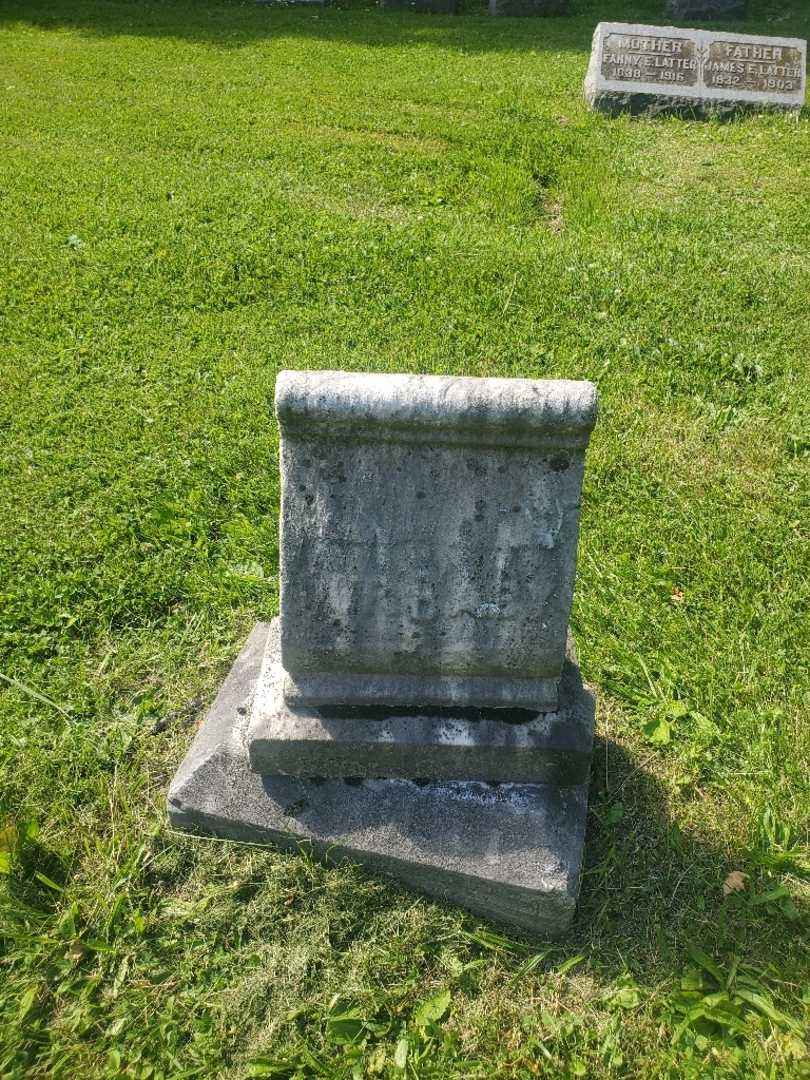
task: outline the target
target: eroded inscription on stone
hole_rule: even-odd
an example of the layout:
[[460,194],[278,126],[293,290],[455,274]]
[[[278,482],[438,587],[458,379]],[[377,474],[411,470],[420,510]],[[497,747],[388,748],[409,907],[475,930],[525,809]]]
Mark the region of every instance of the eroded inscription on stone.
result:
[[596,389],[590,382],[287,370],[277,377],[275,402],[281,437],[280,619],[256,627],[232,669],[168,792],[169,817],[176,828],[305,850],[328,861],[354,860],[445,901],[457,901],[484,916],[548,936],[563,934],[573,915],[581,875],[595,712],[594,694],[583,684],[569,627],[585,449],[596,418]]
[[696,43],[687,37],[659,35],[633,35],[621,33],[612,33],[606,36],[601,53],[601,73],[604,79],[629,82],[640,81],[661,83],[668,85],[695,85],[698,77],[698,63]]
[[284,699],[296,706],[326,701],[365,705],[386,701],[409,705],[549,708],[555,705],[565,652],[574,577],[579,505],[585,450],[595,419],[595,392],[591,383],[285,371],[278,379],[276,403],[282,436],[281,648],[285,673]]
[[804,51],[796,45],[770,45],[751,43],[746,40],[730,38],[723,40],[715,40],[708,47],[706,56],[703,62],[703,73],[706,86],[711,88],[743,90],[764,95],[779,93],[796,93],[804,90],[804,74],[805,62]]
[[805,93],[806,42],[800,39],[755,37],[721,32],[601,22],[595,30],[591,59],[585,85],[586,97],[593,108],[608,112],[658,113],[666,111],[723,112],[743,107],[802,109]]

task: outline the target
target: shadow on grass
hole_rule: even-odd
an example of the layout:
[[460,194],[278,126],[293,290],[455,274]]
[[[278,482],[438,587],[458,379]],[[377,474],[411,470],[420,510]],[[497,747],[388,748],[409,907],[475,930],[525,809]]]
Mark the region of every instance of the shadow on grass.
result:
[[[794,946],[807,930],[807,913],[787,919],[775,908],[757,902],[769,887],[751,852],[724,845],[708,822],[703,836],[683,831],[669,811],[667,791],[643,762],[616,742],[597,739],[594,751],[581,895],[572,928],[550,951],[547,964],[553,966],[562,957],[581,952],[591,961],[593,977],[607,985],[619,974],[630,971],[639,984],[652,987],[683,974],[687,947],[694,944],[715,958],[735,956],[765,971],[779,964],[782,977],[788,977],[796,961]],[[416,893],[387,876],[354,864],[342,854],[317,855],[304,843],[291,849],[270,843],[267,850],[285,853],[305,865],[321,867],[318,876],[340,866],[348,875],[332,879],[333,901],[346,915],[346,932],[341,947],[355,945],[367,935],[372,941],[382,925],[395,918],[406,897],[410,906]],[[517,957],[545,947],[545,939],[469,912],[461,916],[463,925],[475,936],[476,927],[487,926],[506,942],[514,942]],[[750,886],[740,894],[724,895],[723,884],[731,870],[747,874]],[[194,863],[196,844],[177,844]],[[463,909],[427,898],[449,914]],[[358,878],[366,882],[362,903],[357,902]]]
[[[192,3],[187,0],[172,0],[162,3],[127,0],[57,0],[44,4],[11,0],[0,13],[0,26],[19,23],[45,30],[70,30],[102,37],[129,36],[174,39],[211,44],[221,49],[237,49],[275,38],[291,38],[341,42],[373,47],[397,47],[428,44],[460,49],[467,53],[533,51],[569,52],[584,57],[589,53],[593,28],[598,20],[662,23],[661,0],[571,0],[572,15],[543,18],[491,18],[487,13],[485,0],[460,0],[460,16],[427,15],[384,11],[372,0],[351,0],[320,6],[240,0],[222,0],[218,3]],[[747,32],[791,34],[801,32],[808,20],[802,17],[769,29],[763,8],[762,18],[725,24]]]
[[[682,973],[686,945],[697,945],[713,956],[737,955],[764,969],[778,960],[787,972],[791,942],[800,938],[807,926],[806,916],[791,924],[775,909],[755,903],[758,882],[766,876],[751,851],[724,844],[709,821],[700,835],[682,829],[671,813],[668,792],[640,757],[613,740],[597,739],[594,747],[581,893],[573,927],[558,944],[563,953],[585,952],[607,979],[629,967],[640,981],[651,985]],[[750,880],[749,888],[738,894],[724,895],[723,884],[731,871],[743,871]],[[533,936],[492,922],[516,941],[531,942]],[[469,915],[469,922],[484,921],[480,916]],[[504,838],[505,850],[511,845],[509,836]],[[650,749],[651,761],[659,752]],[[762,883],[760,894],[771,886]],[[384,908],[391,902],[381,899]]]
[[[682,972],[684,946],[695,943],[714,956],[733,954],[745,957],[747,962],[767,968],[791,939],[785,919],[754,903],[753,884],[761,873],[749,850],[737,850],[718,841],[710,825],[701,836],[687,834],[671,816],[667,794],[655,776],[632,754],[615,742],[598,739],[595,744],[581,895],[569,945],[589,950],[592,958],[606,969],[629,966],[640,979],[655,982]],[[741,894],[724,895],[724,880],[733,869],[749,874],[752,888]],[[798,935],[802,934],[805,919],[794,924]]]
[[[148,845],[135,827],[127,860],[111,840],[106,866],[97,866],[94,883],[78,877],[70,905],[62,891],[70,888],[67,858],[22,829],[5,897],[0,889],[0,947],[14,948],[33,972],[46,972],[53,986],[94,986],[105,971],[109,984],[123,963],[134,965],[115,1008],[122,1024],[142,1006],[144,987],[156,1015],[173,1015],[166,1023],[188,1052],[206,1020],[213,987],[229,989],[225,1007],[230,1037],[211,1050],[206,1076],[236,1062],[242,1031],[268,1030],[279,1023],[279,998],[273,990],[292,971],[286,992],[299,1007],[289,1013],[277,1045],[284,1045],[278,1076],[288,1076],[315,1052],[331,1066],[346,1064],[327,994],[344,978],[363,1012],[348,1018],[370,1017],[381,1040],[398,1029],[420,993],[414,982],[436,977],[463,997],[504,992],[506,1018],[518,1007],[539,1017],[538,1001],[559,999],[561,1023],[569,1013],[583,1013],[582,1030],[591,1030],[593,1010],[623,992],[656,1006],[686,971],[688,944],[701,948],[723,973],[736,971],[736,958],[764,974],[765,983],[798,986],[806,920],[795,920],[792,929],[744,896],[723,897],[722,883],[730,868],[757,874],[747,855],[681,832],[670,817],[665,789],[637,757],[613,741],[596,742],[583,890],[576,922],[567,938],[548,949],[544,941],[497,927],[453,907],[426,902],[353,866],[330,869],[306,854],[218,841],[202,843],[155,831]],[[35,1010],[16,1034],[15,1060],[30,1072],[47,1057],[65,992],[42,994]],[[134,1036],[126,1046],[119,1026],[112,1037],[87,1024],[94,1052],[128,1049],[160,1059],[165,1045]],[[564,971],[584,956],[588,963],[566,988],[553,981],[544,1000],[525,981]],[[471,950],[479,955],[450,978],[442,960],[443,950],[458,948],[465,962]],[[478,983],[480,961],[498,954],[497,982]],[[348,1076],[348,1072],[325,1068],[316,1075]],[[409,1038],[423,1037],[411,1022]],[[448,1061],[457,1052],[447,1043]],[[167,777],[154,776],[162,789]]]
[[20,22],[44,30],[69,30],[100,37],[129,36],[184,40],[212,45],[221,50],[235,50],[278,39],[316,40],[379,48],[431,45],[462,49],[466,52],[543,50],[568,51],[584,54],[589,49],[592,25],[579,19],[559,18],[520,20],[494,20],[487,16],[483,2],[464,0],[468,8],[464,17],[384,11],[372,2],[354,2],[349,6],[250,2],[192,5],[179,1],[167,4],[78,1],[64,2],[48,5],[13,3],[3,8],[0,24]]

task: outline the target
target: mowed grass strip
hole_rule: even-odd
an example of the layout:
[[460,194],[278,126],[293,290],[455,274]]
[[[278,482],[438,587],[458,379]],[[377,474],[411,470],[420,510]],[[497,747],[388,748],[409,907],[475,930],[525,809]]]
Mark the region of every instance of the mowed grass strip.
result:
[[[385,14],[369,6],[293,8],[249,4],[7,1],[0,17],[0,1075],[12,1077],[696,1077],[810,1076],[808,1057],[808,592],[810,128],[807,117],[758,116],[724,124],[609,120],[587,113],[580,92],[596,19],[662,22],[658,3],[584,3],[571,19],[491,20],[471,3],[461,18]],[[571,939],[553,947],[391,887],[349,866],[325,869],[303,856],[168,835],[163,805],[170,776],[252,622],[277,612],[277,444],[271,388],[282,366],[594,379],[602,408],[588,460],[574,624],[586,676],[599,691],[599,726],[582,902]],[[810,16],[801,4],[754,3],[740,31],[810,36]]]

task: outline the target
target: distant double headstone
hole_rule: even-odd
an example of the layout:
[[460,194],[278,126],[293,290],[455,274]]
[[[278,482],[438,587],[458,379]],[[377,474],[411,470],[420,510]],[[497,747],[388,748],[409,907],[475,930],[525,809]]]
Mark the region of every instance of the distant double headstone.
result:
[[333,372],[282,372],[276,386],[276,407],[281,434],[281,617],[255,628],[169,790],[169,814],[176,826],[292,846],[305,842],[322,856],[351,858],[432,894],[450,899],[488,916],[552,935],[562,932],[571,920],[579,885],[594,718],[594,696],[582,683],[568,629],[573,590],[584,454],[596,416],[596,389],[588,382],[482,379]]
[[654,114],[668,112],[708,115],[748,109],[801,110],[805,97],[806,42],[802,39],[752,36],[725,31],[711,31],[604,22],[596,27],[585,85],[585,95],[592,108],[612,114],[623,112]]
[[440,14],[453,15],[458,12],[459,0],[381,0],[381,7],[387,11],[408,11],[420,14]]
[[744,17],[746,10],[746,0],[668,0],[666,10],[668,16],[675,20],[686,19],[697,19],[704,20]]
[[568,14],[570,10],[569,0],[489,0],[489,14],[495,16],[521,17],[526,16],[551,16]]
[[[515,17],[522,16],[547,16],[567,14],[570,10],[569,0],[489,0],[488,8],[490,15]],[[400,11],[408,10],[418,13],[447,14],[457,14],[459,7],[459,0],[381,0],[381,5],[385,10]]]

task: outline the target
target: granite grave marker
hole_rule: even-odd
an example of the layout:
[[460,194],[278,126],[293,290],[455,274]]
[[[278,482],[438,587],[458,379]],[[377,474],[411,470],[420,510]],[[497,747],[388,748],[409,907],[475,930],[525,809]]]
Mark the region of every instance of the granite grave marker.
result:
[[611,114],[626,112],[651,115],[672,112],[704,116],[754,109],[777,109],[798,112],[805,102],[806,41],[800,39],[750,36],[726,31],[712,31],[605,22],[596,27],[584,90],[591,108]]
[[168,813],[176,827],[293,846],[305,841],[323,857],[349,857],[434,895],[453,900],[483,914],[551,935],[562,933],[572,917],[578,889],[594,718],[594,696],[582,683],[569,630],[584,454],[597,412],[591,383],[284,371],[276,383],[282,471],[280,617],[252,633],[171,786]]

